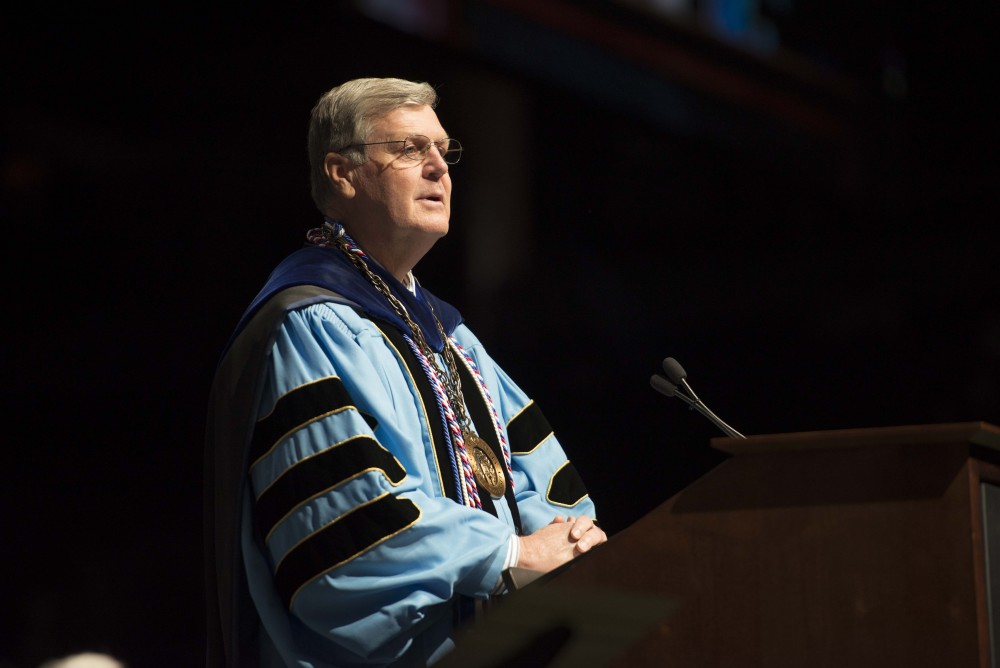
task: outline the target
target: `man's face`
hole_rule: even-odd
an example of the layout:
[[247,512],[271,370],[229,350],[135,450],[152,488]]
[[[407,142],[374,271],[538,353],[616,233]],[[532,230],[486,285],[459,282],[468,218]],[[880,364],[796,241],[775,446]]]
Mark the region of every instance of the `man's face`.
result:
[[[402,143],[366,146],[368,161],[356,168],[354,211],[367,236],[383,245],[396,246],[400,244],[431,245],[449,230],[451,182],[447,164],[436,149],[431,149],[422,160],[413,160],[401,154]],[[366,141],[373,142],[401,140],[411,135],[423,135],[435,141],[448,137],[432,108],[408,106],[395,109],[375,123],[372,134]]]

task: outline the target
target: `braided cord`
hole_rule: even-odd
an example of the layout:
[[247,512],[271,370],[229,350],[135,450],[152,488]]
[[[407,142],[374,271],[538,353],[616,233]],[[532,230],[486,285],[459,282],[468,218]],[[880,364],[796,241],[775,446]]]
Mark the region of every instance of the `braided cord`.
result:
[[[457,418],[448,400],[444,386],[426,356],[409,336],[404,335],[405,339],[418,359],[434,391],[441,412],[444,418],[446,427],[445,434],[453,447],[449,448],[450,457],[458,488],[463,491],[463,498],[466,506],[482,509],[482,505],[472,468],[464,443],[464,437],[458,423]],[[461,463],[462,477],[458,476],[455,458],[456,452]]]
[[454,337],[449,337],[450,342],[462,356],[477,382],[482,392],[494,423],[494,427],[500,442],[504,458],[504,462],[510,478],[511,490],[514,486],[510,449],[505,430],[499,416],[484,378],[473,358],[458,342]]

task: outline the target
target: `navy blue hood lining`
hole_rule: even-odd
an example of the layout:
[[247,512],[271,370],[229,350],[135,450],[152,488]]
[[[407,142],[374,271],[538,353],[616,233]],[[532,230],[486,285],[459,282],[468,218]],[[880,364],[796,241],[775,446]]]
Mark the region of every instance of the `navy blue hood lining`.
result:
[[[332,291],[357,304],[367,316],[391,323],[404,333],[410,335],[409,328],[386,299],[345,255],[340,249],[332,247],[307,246],[290,254],[274,269],[261,290],[243,314],[230,341],[234,340],[264,303],[280,291],[294,286],[311,285]],[[434,322],[434,314],[439,319],[446,334],[451,335],[462,321],[461,315],[456,308],[434,296],[421,285],[418,290],[419,299],[379,264],[368,261],[369,269],[383,279],[395,296],[402,302],[411,318],[420,328],[429,346],[436,352],[442,352],[444,343]]]

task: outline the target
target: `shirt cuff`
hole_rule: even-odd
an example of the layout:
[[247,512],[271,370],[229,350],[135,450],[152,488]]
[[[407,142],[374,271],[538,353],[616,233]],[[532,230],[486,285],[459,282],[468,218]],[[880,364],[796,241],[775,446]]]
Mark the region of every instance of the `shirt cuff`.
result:
[[506,585],[503,578],[503,572],[510,568],[517,566],[519,559],[520,545],[518,535],[512,534],[508,543],[507,551],[501,569],[501,575],[498,579],[493,591],[493,595],[497,595],[505,593],[506,589]]

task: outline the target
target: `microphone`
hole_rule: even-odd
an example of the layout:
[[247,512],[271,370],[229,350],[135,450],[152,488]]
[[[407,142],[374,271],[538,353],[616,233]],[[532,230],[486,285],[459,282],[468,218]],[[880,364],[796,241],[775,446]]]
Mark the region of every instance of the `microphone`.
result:
[[662,361],[662,366],[667,378],[655,373],[650,379],[650,383],[653,388],[668,397],[675,397],[682,400],[692,409],[696,410],[720,428],[727,436],[735,438],[744,438],[746,437],[734,429],[711,411],[697,395],[686,379],[687,375],[684,369],[676,359],[669,357]]

